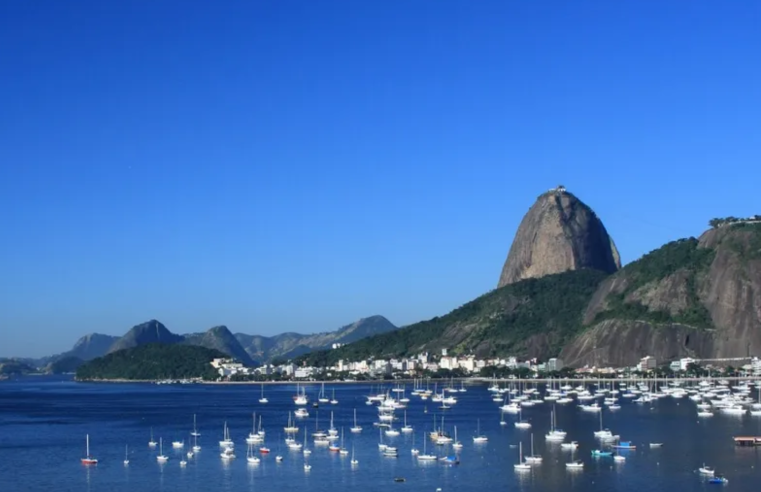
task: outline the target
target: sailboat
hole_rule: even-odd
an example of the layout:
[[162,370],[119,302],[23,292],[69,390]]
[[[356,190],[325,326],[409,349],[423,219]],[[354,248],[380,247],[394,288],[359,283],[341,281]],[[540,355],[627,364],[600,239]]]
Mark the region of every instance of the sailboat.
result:
[[148,442],[149,447],[154,448],[157,446],[157,443],[154,439],[153,434],[153,428],[151,427],[150,433],[151,435],[149,443]]
[[247,455],[246,459],[249,464],[257,464],[260,462],[260,458],[254,455],[253,448],[253,446],[250,442],[247,447]]
[[[186,457],[189,459],[193,458],[195,454],[195,452],[193,448],[195,448],[195,445],[186,453]],[[190,440],[197,440],[197,437],[195,436],[190,436],[193,438]]]
[[289,412],[288,417],[288,423],[286,427],[284,429],[285,432],[289,434],[293,434],[298,433],[299,429],[298,427],[294,425],[295,423],[293,421],[291,412]]
[[415,447],[415,435],[413,432],[412,439],[412,444],[411,453],[413,456],[417,456],[419,454],[419,450]]
[[201,449],[197,442],[197,437],[199,436],[193,436],[194,444],[192,448],[192,451],[195,452],[199,452]]
[[551,429],[545,436],[546,440],[551,441],[563,441],[567,435],[566,432],[556,428],[555,425],[555,409],[553,408],[551,415]]
[[229,430],[227,424],[225,420],[224,427],[223,436],[223,440],[219,441],[220,448],[221,447],[228,448],[232,448],[234,447],[234,443],[230,438]]
[[321,388],[321,390],[318,396],[318,402],[321,403],[328,403],[329,401],[329,399],[325,396],[324,389],[324,383],[323,381]]
[[527,421],[522,420],[522,407],[519,411],[519,421],[515,422],[514,424],[516,428],[522,429],[526,429],[531,428],[531,423]]
[[531,470],[531,466],[527,463],[523,461],[522,446],[522,440],[519,444],[519,462],[514,465],[514,470],[522,472]]
[[257,432],[256,427],[256,414],[255,411],[252,415],[252,430],[246,439],[246,444],[253,444],[262,441],[262,439]]
[[261,404],[265,404],[268,403],[268,399],[264,396],[264,385],[262,382],[261,387],[261,396],[259,400],[260,405]]
[[342,426],[341,433],[341,443],[340,452],[339,450],[340,455],[346,455],[348,454],[348,450],[345,448],[344,441],[344,429]]
[[404,433],[409,433],[413,432],[413,427],[407,424],[407,412],[405,408],[404,415],[404,426],[400,430]]
[[311,450],[307,448],[307,437],[308,433],[307,432],[306,426],[305,425],[304,432],[304,436],[303,453],[305,456],[311,454]]
[[352,445],[352,454],[351,465],[355,466],[358,465],[358,460],[355,459],[354,445]]
[[594,436],[599,439],[604,440],[613,440],[616,438],[609,429],[603,429],[602,412],[599,412],[600,418],[599,420],[600,424],[600,431],[594,431]]
[[330,401],[331,404],[334,405],[338,404],[338,400],[336,400],[335,395],[335,390],[334,388],[332,394],[332,398]]
[[427,439],[424,439],[424,447],[423,454],[418,454],[417,457],[418,461],[436,461],[437,457],[436,456],[427,454]]
[[464,445],[458,440],[457,435],[457,426],[454,426],[454,440],[452,445],[454,449],[461,449]]
[[571,470],[579,470],[583,469],[584,465],[584,463],[580,460],[575,460],[573,459],[575,452],[576,447],[572,448],[571,449],[571,461],[566,463],[566,469]]
[[307,472],[311,470],[311,466],[307,461],[306,457],[305,456],[305,461],[303,466],[305,471],[307,471]]
[[362,427],[357,424],[357,420],[356,407],[354,410],[354,426],[349,430],[353,433],[358,433],[362,432]]
[[525,462],[526,460],[526,463],[534,464],[538,464],[542,462],[542,456],[534,454],[534,445],[533,432],[531,435],[531,455],[526,457]]
[[478,419],[477,422],[477,432],[475,436],[473,438],[473,442],[476,443],[484,443],[488,441],[488,437],[480,433],[480,419]]
[[163,438],[160,438],[159,444],[160,450],[159,454],[157,457],[157,461],[160,463],[165,463],[169,460],[167,456],[163,454]]
[[187,462],[183,457],[179,463],[180,467],[184,467],[183,468],[187,465]]
[[89,443],[89,434],[87,434],[86,437],[86,453],[85,457],[81,458],[81,463],[85,465],[96,465],[99,461],[90,454]]
[[194,421],[193,427],[193,431],[191,432],[191,436],[196,437],[200,437],[200,432],[198,432],[196,422],[196,414],[194,414],[193,417],[193,423]]
[[338,430],[334,427],[333,412],[334,411],[331,411],[330,424],[330,426],[328,430],[328,439],[334,440],[337,438],[338,434]]
[[129,465],[128,451],[128,447],[129,446],[125,445],[125,458],[123,462],[123,463],[125,466]]

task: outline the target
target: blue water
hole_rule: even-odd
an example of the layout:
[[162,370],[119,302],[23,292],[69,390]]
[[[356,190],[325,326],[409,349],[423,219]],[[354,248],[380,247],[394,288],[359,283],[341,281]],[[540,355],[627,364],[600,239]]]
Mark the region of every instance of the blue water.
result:
[[[699,491],[726,488],[741,491],[761,491],[760,449],[735,447],[733,435],[761,435],[761,417],[720,415],[698,421],[694,404],[687,399],[660,398],[653,406],[622,402],[621,411],[603,413],[604,425],[639,447],[625,452],[627,462],[615,465],[611,458],[591,458],[590,451],[598,446],[591,433],[599,427],[598,415],[581,412],[575,405],[557,406],[557,424],[581,445],[575,456],[585,461],[584,471],[568,472],[564,465],[571,453],[545,441],[552,405],[547,403],[523,410],[523,418],[532,421],[532,430],[517,430],[512,424],[516,416],[505,416],[510,425],[499,426],[499,409],[484,386],[470,386],[468,392],[456,394],[459,402],[445,413],[445,425],[450,434],[455,424],[464,447],[459,453],[461,464],[417,463],[410,453],[412,435],[383,439],[399,447],[399,458],[384,457],[378,452],[377,408],[365,404],[369,385],[335,385],[336,405],[324,405],[318,410],[321,429],[328,428],[332,409],[336,428],[346,427],[346,448],[354,446],[359,465],[353,469],[346,457],[309,443],[311,471],[305,473],[303,453],[290,451],[281,443],[288,412],[296,408],[292,401],[295,385],[266,386],[269,404],[259,405],[260,386],[162,385],[138,384],[83,384],[60,378],[31,377],[0,383],[0,492],[53,490],[60,491],[330,491],[341,490],[384,491],[388,489],[460,491],[512,490],[533,491]],[[245,438],[250,430],[252,411],[261,413],[271,454],[262,456],[262,463],[250,466],[245,459]],[[415,427],[416,448],[423,449],[423,432],[430,431],[439,405],[412,397],[408,409],[408,423]],[[197,414],[202,449],[183,470],[179,465],[181,453],[170,448],[174,439],[189,443],[193,412]],[[528,455],[531,431],[535,433],[535,452],[545,459],[529,473],[517,474],[512,467],[518,460],[518,443],[521,439]],[[238,458],[227,465],[220,460],[218,444],[227,420]],[[711,465],[730,480],[726,486],[706,484],[694,471],[703,463]],[[151,426],[157,439],[163,437],[169,462],[160,466],[148,444]],[[92,452],[101,462],[92,468],[80,464],[89,432]],[[472,440],[478,418],[489,442],[477,446]],[[359,435],[350,434],[354,407],[364,431]],[[309,406],[310,417],[299,422],[313,432],[317,411]],[[123,466],[125,443],[130,446],[130,465]],[[663,449],[649,449],[648,442],[664,442]],[[316,400],[317,387],[309,387],[310,400]],[[286,456],[283,463],[274,462],[277,452]],[[429,442],[428,452],[438,452],[440,448]],[[394,477],[405,477],[405,483],[394,483]]]

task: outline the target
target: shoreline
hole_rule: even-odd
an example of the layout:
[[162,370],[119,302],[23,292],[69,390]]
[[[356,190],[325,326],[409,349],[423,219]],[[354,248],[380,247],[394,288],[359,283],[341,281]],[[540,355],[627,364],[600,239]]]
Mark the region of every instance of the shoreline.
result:
[[453,381],[471,384],[486,384],[495,382],[499,384],[526,383],[545,384],[549,383],[572,384],[586,384],[600,382],[608,383],[612,382],[623,383],[646,382],[670,382],[677,381],[684,382],[717,381],[723,380],[732,381],[761,381],[761,376],[750,376],[746,377],[732,376],[725,377],[696,377],[674,378],[551,378],[499,379],[479,377],[427,379],[414,378],[383,380],[363,380],[353,381],[331,380],[313,380],[303,381],[299,380],[283,381],[191,381],[187,383],[171,382],[164,380],[101,379],[84,380],[72,379],[78,383],[110,383],[117,384],[132,383],[147,384],[196,385],[196,384],[209,385],[315,385],[327,384],[342,385],[358,384],[371,385],[386,384],[393,385],[402,383],[406,384],[418,381]]

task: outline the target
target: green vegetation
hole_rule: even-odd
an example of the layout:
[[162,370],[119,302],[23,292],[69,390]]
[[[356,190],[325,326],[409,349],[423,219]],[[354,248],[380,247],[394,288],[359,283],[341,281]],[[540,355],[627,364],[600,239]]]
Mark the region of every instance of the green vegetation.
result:
[[36,371],[29,365],[22,362],[12,359],[0,359],[0,375],[4,376],[28,374]]
[[[597,314],[595,323],[608,319],[625,319],[646,321],[659,324],[679,323],[701,328],[713,328],[710,314],[699,300],[695,283],[697,276],[707,270],[714,258],[716,251],[706,248],[698,248],[698,239],[690,238],[671,242],[633,262],[625,266],[617,275],[624,276],[627,281],[626,288],[621,292],[608,294],[607,300],[607,309]],[[662,280],[680,271],[686,271],[687,307],[679,312],[674,314],[665,311],[653,310],[637,301],[625,301],[628,295],[647,284]]]
[[[423,351],[436,351],[445,347],[453,354],[474,353],[479,356],[524,355],[528,352],[546,352],[542,356],[553,356],[560,352],[563,345],[581,330],[583,311],[600,282],[606,277],[606,273],[590,270],[578,270],[547,276],[537,279],[527,279],[492,291],[458,308],[445,316],[417,323],[395,331],[364,339],[337,349],[314,352],[298,358],[297,362],[320,367],[333,365],[339,360],[354,361],[377,357],[393,357],[414,355]],[[534,338],[539,348],[531,348]]]
[[54,374],[58,374],[71,373],[75,372],[84,362],[83,360],[77,357],[72,356],[68,356],[57,360],[48,365],[47,372]]
[[743,234],[734,235],[728,239],[728,245],[739,257],[742,261],[761,259],[761,223],[744,223],[734,227]]
[[733,216],[722,218],[715,218],[710,220],[709,223],[710,227],[715,228],[721,227],[726,225],[746,223],[750,221],[761,221],[761,215],[756,215],[746,218],[738,218]]
[[219,351],[191,345],[153,343],[118,351],[85,363],[77,369],[76,376],[79,380],[118,379],[137,380],[152,380],[194,378],[215,379],[217,375],[210,363],[214,358],[224,358],[229,357]]

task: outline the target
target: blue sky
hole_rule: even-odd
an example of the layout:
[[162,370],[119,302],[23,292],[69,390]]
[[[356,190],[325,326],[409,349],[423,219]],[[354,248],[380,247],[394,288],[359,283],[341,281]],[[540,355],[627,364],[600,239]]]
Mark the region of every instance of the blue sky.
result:
[[156,317],[177,333],[201,331],[219,323],[246,333],[329,330],[371,314],[382,314],[400,325],[439,315],[495,287],[513,235],[522,216],[541,192],[561,182],[596,210],[628,262],[670,240],[701,233],[712,216],[759,214],[761,79],[761,6],[758,2],[662,1],[338,1],[125,2],[127,1],[0,2],[0,162],[0,355],[37,356],[65,350],[83,333],[121,334],[137,323]]

